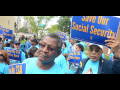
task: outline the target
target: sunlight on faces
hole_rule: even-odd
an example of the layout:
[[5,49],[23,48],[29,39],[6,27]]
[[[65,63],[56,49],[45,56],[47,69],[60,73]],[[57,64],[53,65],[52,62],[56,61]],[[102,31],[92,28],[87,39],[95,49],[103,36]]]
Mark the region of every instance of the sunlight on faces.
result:
[[99,61],[100,58],[103,52],[100,48],[99,46],[95,45],[91,45],[89,48],[89,56],[92,62],[93,61],[94,62]]
[[[46,46],[43,48],[42,49],[40,44],[39,51],[38,59],[43,62],[49,61],[54,59],[59,55],[57,50],[58,50],[57,44],[58,45],[57,43],[59,42],[57,40],[48,36],[44,38],[43,41],[40,42]],[[57,49],[53,51],[49,51],[48,48],[48,47],[53,47],[51,48]]]

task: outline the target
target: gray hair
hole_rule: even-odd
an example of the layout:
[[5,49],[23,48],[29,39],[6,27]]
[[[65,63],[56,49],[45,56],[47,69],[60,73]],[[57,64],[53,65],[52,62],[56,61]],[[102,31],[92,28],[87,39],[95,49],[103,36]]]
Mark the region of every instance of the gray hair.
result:
[[58,52],[61,51],[63,43],[62,39],[56,34],[54,33],[51,33],[47,34],[47,35],[43,37],[41,41],[43,41],[44,38],[48,36],[52,38],[55,38],[58,42]]

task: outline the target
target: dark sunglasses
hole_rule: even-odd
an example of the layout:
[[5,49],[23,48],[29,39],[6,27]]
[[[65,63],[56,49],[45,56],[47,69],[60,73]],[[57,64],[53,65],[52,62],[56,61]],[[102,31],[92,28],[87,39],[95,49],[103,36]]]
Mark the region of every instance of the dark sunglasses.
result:
[[100,52],[100,49],[97,49],[93,50],[93,48],[90,48],[89,51],[91,52],[95,51],[96,53]]
[[20,46],[20,44],[15,44],[17,47],[17,45]]
[[0,54],[0,56],[3,56],[3,54]]
[[[39,43],[39,47],[43,49],[44,47],[45,49],[46,45],[41,43]],[[47,46],[48,51],[54,51],[57,50],[51,47]]]

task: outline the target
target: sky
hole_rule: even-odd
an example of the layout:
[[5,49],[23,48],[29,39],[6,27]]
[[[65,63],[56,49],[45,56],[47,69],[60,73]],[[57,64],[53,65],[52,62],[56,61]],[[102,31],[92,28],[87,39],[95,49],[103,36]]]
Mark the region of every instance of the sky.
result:
[[[58,21],[60,16],[59,16],[57,17],[56,17],[50,20],[52,21],[48,22],[48,26],[47,24],[46,28],[51,28],[51,25],[59,24],[57,23],[57,19]],[[21,16],[21,22],[24,22],[24,20]],[[43,24],[45,23],[44,21]]]

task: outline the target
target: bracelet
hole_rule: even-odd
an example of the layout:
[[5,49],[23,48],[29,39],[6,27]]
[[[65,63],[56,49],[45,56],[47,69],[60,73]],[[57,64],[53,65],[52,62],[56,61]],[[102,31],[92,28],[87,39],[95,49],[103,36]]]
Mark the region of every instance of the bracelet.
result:
[[119,60],[120,58],[118,57],[112,57],[115,59]]

